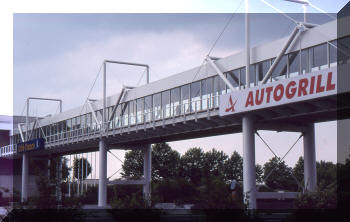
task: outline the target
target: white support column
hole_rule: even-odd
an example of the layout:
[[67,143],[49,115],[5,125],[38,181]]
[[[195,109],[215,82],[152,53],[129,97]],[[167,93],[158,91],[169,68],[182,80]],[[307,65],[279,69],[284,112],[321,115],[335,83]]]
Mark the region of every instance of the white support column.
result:
[[256,177],[255,154],[255,133],[254,129],[253,116],[245,115],[242,119],[243,144],[243,189],[245,200],[248,204],[248,209],[256,209]]
[[315,140],[315,134],[314,123],[310,123],[312,124],[307,125],[304,134],[303,143],[304,141],[304,182],[306,191],[311,192],[316,191],[317,186],[316,169],[316,161]]
[[[256,209],[256,177],[255,154],[255,137],[254,120],[253,116],[246,114],[242,119],[243,146],[243,188],[244,200],[248,205],[248,209]],[[250,44],[249,37],[250,39],[249,26],[249,19],[248,0],[245,0],[245,37],[246,59],[246,87],[249,88],[250,86]]]
[[99,142],[99,184],[98,191],[99,189],[98,196],[98,206],[101,207],[106,207],[107,203],[107,152],[105,142],[103,138],[101,138]]
[[151,143],[144,148],[144,173],[145,183],[143,186],[143,194],[145,199],[148,203],[150,206],[151,196],[151,181],[152,157],[152,150]]
[[62,167],[63,169],[62,161],[62,157],[58,157],[58,202],[61,203],[62,199],[62,191],[61,187],[62,179]]
[[29,160],[28,155],[27,153],[23,153],[22,160],[22,188],[21,197],[21,201],[24,202],[27,200],[28,196],[28,174]]

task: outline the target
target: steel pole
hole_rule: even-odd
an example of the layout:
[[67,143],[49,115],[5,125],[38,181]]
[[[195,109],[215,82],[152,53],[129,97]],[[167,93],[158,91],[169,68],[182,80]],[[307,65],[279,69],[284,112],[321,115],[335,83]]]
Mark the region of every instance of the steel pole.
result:
[[103,111],[102,126],[102,130],[106,129],[105,128],[106,114],[106,60],[104,63],[103,83]]
[[[21,197],[21,201],[24,202],[27,200],[28,196],[28,164],[29,166],[28,154],[24,152],[22,156],[22,178]],[[27,103],[26,118],[26,133],[25,138],[27,142],[28,139],[28,135],[29,113],[29,99],[27,99]]]
[[61,202],[62,198],[62,191],[61,187],[62,179],[62,159],[60,155],[58,158],[58,199],[59,203]]
[[308,22],[307,21],[307,5],[309,4],[303,4],[302,7],[303,7],[304,19],[304,23]]
[[250,44],[249,37],[250,39],[249,24],[249,9],[248,0],[245,0],[245,37],[246,61],[246,87],[249,88],[250,86],[250,49]]
[[152,149],[151,144],[147,144],[144,150],[144,175],[145,183],[143,186],[143,191],[144,197],[147,202],[148,205],[152,204],[151,203],[151,178],[152,160]]
[[106,207],[107,203],[107,154],[105,142],[103,138],[101,138],[99,142],[99,183],[98,202],[98,206],[101,207]]
[[[243,186],[244,200],[247,205],[249,209],[256,209],[256,180],[255,157],[255,142],[254,121],[253,116],[246,114],[242,119],[243,146]],[[250,86],[250,78],[249,73],[250,59],[249,28],[249,19],[248,0],[245,0],[245,11],[246,9],[245,18],[245,35],[246,57],[246,87],[249,88]]]
[[306,191],[311,192],[312,192],[316,191],[317,185],[316,161],[315,142],[315,133],[314,124],[312,123],[307,125],[305,130],[304,133],[303,143],[304,147],[304,179],[305,187]]
[[28,196],[28,167],[29,163],[28,154],[24,152],[22,158],[22,192],[21,201],[24,202],[27,200]]
[[28,138],[29,123],[29,98],[27,99],[27,103],[26,118],[26,132],[25,139],[27,142]]
[[146,76],[147,80],[146,78],[146,83],[149,84],[149,66],[147,66],[146,68],[146,72],[147,78]]
[[245,115],[242,119],[243,143],[243,189],[245,200],[248,205],[248,209],[256,209],[256,180],[255,157],[255,139],[254,128],[253,117]]

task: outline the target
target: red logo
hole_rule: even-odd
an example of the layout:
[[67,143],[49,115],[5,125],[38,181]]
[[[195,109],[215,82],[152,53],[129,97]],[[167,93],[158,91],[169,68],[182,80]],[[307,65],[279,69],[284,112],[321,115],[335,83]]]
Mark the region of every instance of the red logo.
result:
[[237,102],[237,98],[234,103],[233,103],[231,95],[230,96],[229,100],[230,106],[224,110],[226,111],[224,112],[230,112],[228,111],[235,112],[235,106]]

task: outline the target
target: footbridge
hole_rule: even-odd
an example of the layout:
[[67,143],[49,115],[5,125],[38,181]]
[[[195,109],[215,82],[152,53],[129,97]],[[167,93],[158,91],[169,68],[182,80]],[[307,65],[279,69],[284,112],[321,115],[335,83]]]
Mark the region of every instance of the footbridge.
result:
[[[149,144],[243,132],[244,157],[244,193],[250,193],[250,204],[254,209],[256,198],[262,195],[257,194],[255,184],[255,149],[254,138],[257,130],[267,130],[301,132],[304,138],[305,186],[308,191],[316,190],[316,168],[314,123],[328,121],[337,119],[337,112],[350,109],[349,104],[338,101],[339,95],[347,95],[349,89],[346,85],[350,82],[348,73],[350,60],[349,51],[350,31],[337,36],[337,20],[321,25],[298,23],[290,36],[251,48],[247,45],[247,49],[224,58],[207,57],[203,65],[163,79],[137,87],[124,86],[121,93],[106,97],[106,89],[107,63],[144,66],[149,71],[149,65],[108,60],[104,60],[104,97],[100,100],[88,100],[82,106],[43,118],[36,118],[14,127],[14,132],[9,145],[1,148],[0,158],[22,158],[22,200],[27,199],[28,158],[59,156],[95,151],[99,151],[99,206],[106,206],[106,193],[107,149],[143,149],[145,155],[144,180],[135,182],[143,184],[145,195],[150,195],[151,157],[151,148]],[[43,98],[27,98],[28,108],[31,99],[45,99]]]

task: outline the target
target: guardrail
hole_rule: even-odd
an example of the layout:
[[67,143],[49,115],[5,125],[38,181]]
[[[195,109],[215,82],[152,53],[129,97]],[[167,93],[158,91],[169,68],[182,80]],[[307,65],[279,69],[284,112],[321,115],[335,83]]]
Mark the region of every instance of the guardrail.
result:
[[[90,138],[90,137],[101,133],[102,125],[105,124],[107,131],[118,129],[126,129],[132,126],[148,124],[175,118],[183,117],[189,115],[196,115],[197,113],[206,112],[219,107],[219,95],[215,95],[200,99],[193,98],[192,101],[180,103],[168,104],[163,107],[155,107],[152,111],[146,112],[137,112],[133,115],[128,114],[120,116],[111,121],[103,123],[101,122],[98,124],[94,123],[90,125],[53,134],[44,137],[46,146],[50,146],[52,144],[63,143],[67,142],[68,143],[82,137]],[[7,146],[1,147],[0,157],[4,157],[13,155],[17,153],[17,144],[13,144]]]
[[114,120],[107,122],[103,123],[101,122],[98,124],[95,123],[90,126],[79,128],[57,133],[52,135],[46,136],[46,145],[62,142],[69,142],[74,140],[80,137],[86,137],[88,138],[99,133],[100,135],[103,124],[105,124],[107,130],[124,129],[128,128],[132,126],[141,125],[163,121],[169,119],[176,118],[196,114],[202,112],[206,112],[213,109],[218,108],[219,104],[218,97],[219,99],[219,95],[217,95],[209,98],[194,100],[193,101],[171,106],[171,105],[152,110],[152,111],[140,113],[135,115],[126,115],[120,116]]
[[17,144],[11,144],[0,148],[0,157],[3,157],[10,156],[17,153]]

